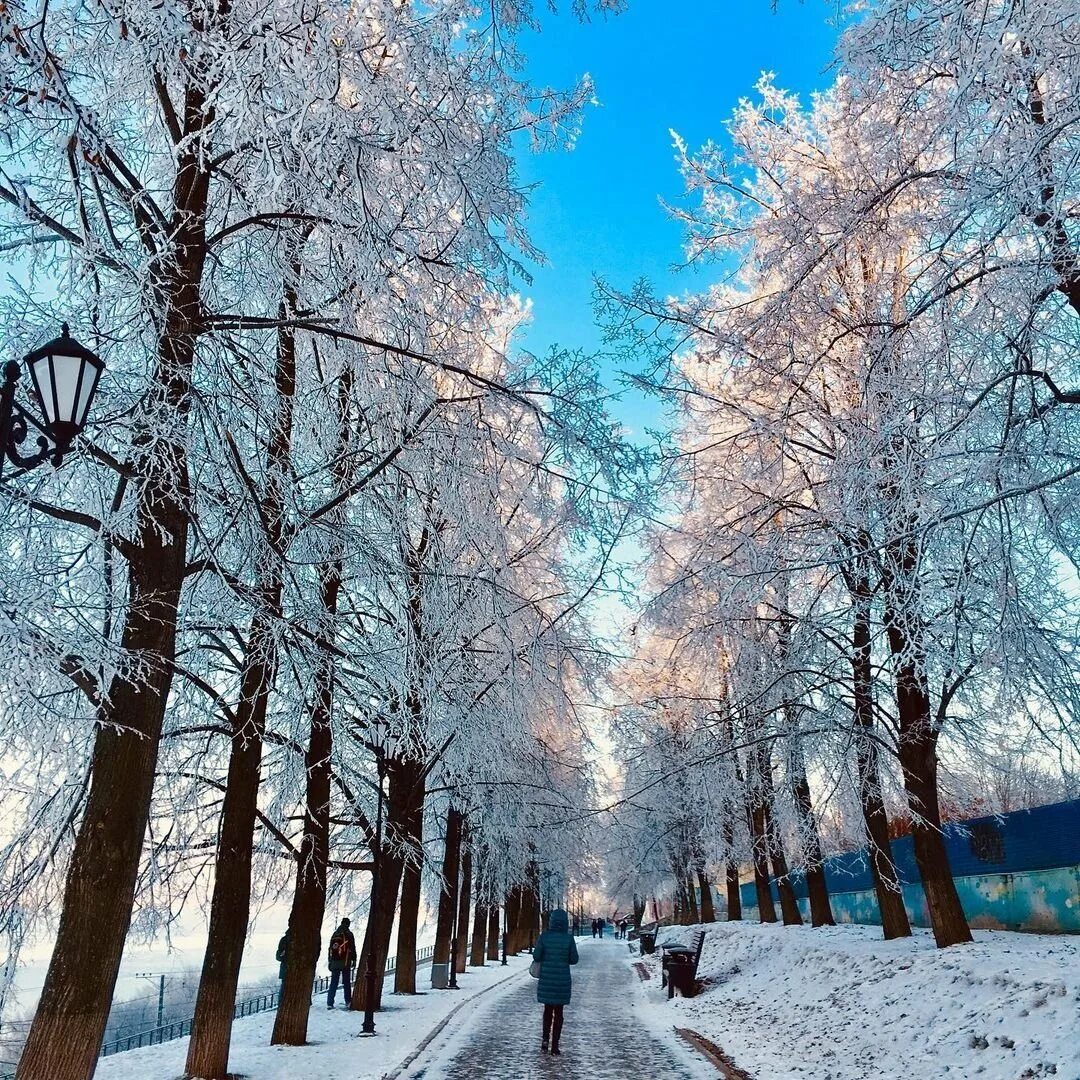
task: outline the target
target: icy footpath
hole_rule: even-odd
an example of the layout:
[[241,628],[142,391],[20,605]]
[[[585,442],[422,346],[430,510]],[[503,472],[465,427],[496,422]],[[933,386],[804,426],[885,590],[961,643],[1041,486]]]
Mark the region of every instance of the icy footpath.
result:
[[[711,923],[698,974],[709,983],[699,997],[668,1002],[659,988],[659,955],[645,959],[653,974],[651,1006],[670,1023],[694,1029],[716,1043],[756,1080],[939,1080],[1025,1080],[1053,1076],[1063,1080],[1080,1080],[1080,938],[976,930],[974,944],[937,950],[928,931],[916,930],[913,938],[885,943],[876,927],[846,926],[819,928]],[[686,937],[693,928],[674,928],[667,936]]]
[[[375,1016],[377,1035],[373,1038],[358,1038],[363,1014],[344,1010],[339,992],[337,1009],[327,1010],[324,996],[314,1001],[309,1023],[309,1045],[302,1047],[269,1047],[275,1013],[268,1012],[234,1022],[229,1069],[247,1080],[376,1080],[401,1065],[455,1008],[503,980],[523,976],[530,959],[526,954],[509,958],[506,968],[489,962],[484,968],[472,968],[458,977],[459,991],[427,991],[415,996],[392,995],[389,985],[383,995],[384,1009]],[[188,1043],[187,1038],[102,1059],[96,1073],[96,1080],[174,1080],[183,1075]],[[427,968],[417,974],[420,981],[427,977]]]

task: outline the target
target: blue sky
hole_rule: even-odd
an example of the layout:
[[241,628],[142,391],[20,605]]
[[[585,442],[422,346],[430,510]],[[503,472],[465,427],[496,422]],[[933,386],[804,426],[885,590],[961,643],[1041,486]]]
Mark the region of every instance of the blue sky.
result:
[[[740,96],[749,95],[762,70],[776,71],[779,85],[804,95],[827,84],[837,30],[829,21],[837,9],[823,0],[779,0],[775,11],[768,0],[630,0],[626,13],[580,25],[567,13],[543,18],[541,32],[525,34],[522,44],[529,61],[527,72],[534,83],[566,87],[587,71],[593,76],[599,106],[587,109],[581,137],[574,151],[519,155],[519,175],[525,183],[540,185],[530,195],[529,227],[534,243],[546,254],[546,266],[529,265],[534,282],[519,289],[534,302],[534,322],[522,343],[532,351],[544,351],[553,344],[594,351],[602,347],[590,303],[595,275],[623,288],[645,276],[665,292],[692,290],[707,280],[707,272],[672,272],[682,257],[682,231],[661,206],[659,200],[678,201],[682,187],[669,132],[675,128],[693,149],[709,139],[724,140],[724,123]],[[634,430],[656,418],[655,406],[628,392],[614,411]],[[619,374],[609,362],[604,373],[614,387]]]

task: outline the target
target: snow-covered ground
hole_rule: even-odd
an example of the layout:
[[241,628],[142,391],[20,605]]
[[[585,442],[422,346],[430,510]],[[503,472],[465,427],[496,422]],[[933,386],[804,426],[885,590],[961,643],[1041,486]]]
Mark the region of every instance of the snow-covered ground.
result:
[[[359,1038],[363,1014],[344,1010],[339,992],[337,1009],[327,1010],[324,998],[314,1001],[309,1026],[309,1045],[304,1047],[271,1047],[269,1043],[275,1015],[272,1011],[235,1022],[229,1068],[249,1080],[377,1080],[400,1066],[456,1007],[503,981],[523,977],[531,959],[525,954],[509,958],[506,968],[493,963],[458,976],[459,991],[428,991],[414,996],[397,996],[387,991],[384,995],[384,1010],[376,1014],[376,1037]],[[186,1038],[161,1045],[123,1053],[101,1060],[96,1075],[97,1080],[173,1080],[183,1074],[188,1042]],[[418,974],[418,983],[426,979],[426,969]]]
[[[913,938],[885,943],[876,927],[813,928],[710,923],[698,974],[709,983],[697,998],[668,1000],[660,987],[659,954],[644,958],[654,977],[647,987],[652,1007],[674,1025],[698,1031],[718,1045],[756,1080],[960,1080],[1024,1080],[1052,1076],[1062,1080],[1080,1080],[1080,938],[978,930],[975,943],[938,951],[928,931],[916,930]],[[687,939],[693,928],[673,928],[660,936]]]

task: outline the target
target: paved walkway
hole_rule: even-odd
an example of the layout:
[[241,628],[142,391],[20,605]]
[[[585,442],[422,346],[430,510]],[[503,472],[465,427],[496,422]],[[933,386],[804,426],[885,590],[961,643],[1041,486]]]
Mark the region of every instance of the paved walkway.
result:
[[[525,976],[463,1008],[416,1062],[401,1075],[404,1080],[635,1080],[718,1080],[716,1069],[676,1039],[643,1022],[640,992],[625,941],[579,939],[580,962],[573,970],[573,1000],[566,1010],[560,1058],[540,1053],[541,1006],[536,1003],[536,982]],[[650,981],[647,991],[660,1000],[659,986]]]

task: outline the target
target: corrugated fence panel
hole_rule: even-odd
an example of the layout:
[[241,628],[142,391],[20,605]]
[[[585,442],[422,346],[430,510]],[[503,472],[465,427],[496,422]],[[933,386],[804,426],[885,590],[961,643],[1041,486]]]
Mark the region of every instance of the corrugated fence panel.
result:
[[[953,873],[965,910],[974,926],[1080,933],[1080,799],[952,824],[945,827],[946,844]],[[879,922],[865,850],[833,856],[825,862],[826,879],[834,899],[834,911],[843,921]],[[925,925],[925,912],[910,835],[892,843],[893,858],[904,887],[905,901],[916,924]],[[753,882],[741,886],[744,907],[757,905]],[[804,876],[793,872],[792,885],[801,901],[807,897]],[[776,885],[771,881],[772,893],[776,897]]]

